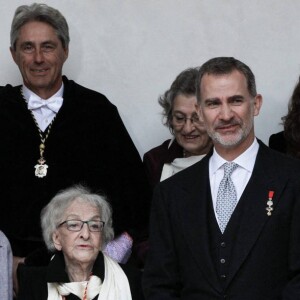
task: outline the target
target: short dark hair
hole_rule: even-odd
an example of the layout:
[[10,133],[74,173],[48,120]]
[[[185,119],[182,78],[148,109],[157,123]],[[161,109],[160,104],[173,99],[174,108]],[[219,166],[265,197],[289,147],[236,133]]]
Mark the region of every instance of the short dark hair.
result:
[[19,32],[21,27],[27,23],[31,21],[35,21],[42,22],[46,23],[53,27],[58,37],[61,41],[64,49],[67,49],[70,41],[68,24],[66,20],[62,14],[58,10],[51,7],[45,4],[35,3],[29,5],[23,5],[18,7],[15,12],[11,27],[10,38],[11,48],[15,50],[17,40],[19,36]]
[[252,71],[247,65],[240,61],[232,57],[216,57],[209,60],[202,65],[199,70],[196,83],[196,93],[199,104],[201,99],[201,94],[200,85],[202,78],[205,74],[216,75],[221,75],[228,74],[236,70],[242,73],[245,77],[247,81],[247,85],[249,93],[254,98],[257,94],[256,88],[255,77]]

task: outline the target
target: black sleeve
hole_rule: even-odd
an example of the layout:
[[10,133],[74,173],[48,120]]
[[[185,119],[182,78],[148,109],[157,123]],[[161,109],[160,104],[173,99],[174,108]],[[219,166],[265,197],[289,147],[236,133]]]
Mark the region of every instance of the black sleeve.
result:
[[145,299],[142,291],[141,279],[142,273],[140,270],[130,265],[124,265],[120,264],[128,279],[132,296],[132,300],[143,300]]
[[180,281],[180,274],[178,264],[178,259],[175,248],[176,249],[173,237],[172,221],[170,218],[168,210],[168,197],[164,189],[164,184],[159,184],[155,189],[153,199],[150,221],[150,234],[149,245],[150,245],[142,281],[144,294],[146,299],[161,300],[161,299],[170,300],[180,299],[180,290],[181,286]]

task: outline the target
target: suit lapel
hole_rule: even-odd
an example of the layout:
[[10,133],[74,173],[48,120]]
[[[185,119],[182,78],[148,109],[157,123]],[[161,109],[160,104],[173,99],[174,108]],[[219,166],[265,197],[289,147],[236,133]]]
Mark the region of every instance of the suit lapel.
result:
[[220,292],[222,291],[222,287],[219,281],[211,255],[209,247],[210,244],[208,228],[208,211],[211,205],[211,195],[208,172],[208,164],[209,158],[205,157],[203,160],[196,164],[195,168],[193,168],[193,175],[191,172],[188,177],[189,179],[193,178],[194,180],[186,185],[186,196],[184,201],[178,201],[179,205],[178,210],[185,235],[186,240],[185,241],[188,246],[190,251],[202,272],[204,277],[206,277],[212,288]]
[[237,233],[232,251],[230,264],[228,271],[227,284],[228,286],[245,260],[258,239],[260,234],[269,218],[266,208],[268,199],[269,191],[274,191],[273,206],[274,210],[276,210],[276,206],[279,200],[279,196],[287,182],[276,180],[276,172],[273,168],[274,164],[271,153],[268,150],[266,146],[260,144],[260,146],[253,172],[251,177],[233,214],[228,224],[229,235],[231,229],[236,229],[235,232]]

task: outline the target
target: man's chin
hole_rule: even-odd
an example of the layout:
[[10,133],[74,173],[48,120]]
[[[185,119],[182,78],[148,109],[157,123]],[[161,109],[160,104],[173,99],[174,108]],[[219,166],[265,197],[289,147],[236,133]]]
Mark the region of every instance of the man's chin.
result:
[[226,137],[218,135],[216,136],[214,136],[213,139],[214,143],[216,143],[225,148],[229,149],[234,147],[238,145],[242,142],[242,138],[240,136],[238,137],[230,137],[228,136]]

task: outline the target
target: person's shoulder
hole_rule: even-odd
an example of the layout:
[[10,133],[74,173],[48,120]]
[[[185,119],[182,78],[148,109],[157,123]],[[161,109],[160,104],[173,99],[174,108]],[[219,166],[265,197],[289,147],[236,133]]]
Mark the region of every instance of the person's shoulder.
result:
[[168,147],[170,142],[170,139],[169,139],[167,140],[166,140],[161,144],[160,145],[153,148],[148,151],[144,154],[144,159],[148,157],[155,156],[159,155],[159,156],[163,153],[168,151]]
[[2,86],[0,87],[0,91],[1,101],[4,98],[8,98],[15,97],[20,94],[21,85],[14,86],[10,84],[6,84],[8,85]]
[[7,84],[6,86],[1,86],[0,89],[0,104],[2,107],[14,102],[20,97],[20,85],[16,86],[12,86],[11,84]]
[[0,86],[0,93],[1,97],[3,94],[3,96],[13,92],[17,90],[18,89],[20,89],[20,86],[15,86],[15,87],[10,84],[8,84],[4,86]]
[[269,138],[269,147],[283,153],[287,152],[286,151],[286,140],[284,135],[284,131],[280,131],[280,132],[272,134]]
[[209,154],[205,156],[201,159],[201,160],[186,168],[166,179],[162,181],[159,185],[163,187],[168,189],[169,188],[174,189],[172,188],[181,189],[186,189],[188,190],[193,188],[194,186],[199,184],[199,181],[203,181],[205,179],[204,178],[208,177],[209,171],[208,167],[209,163],[210,154]]
[[275,139],[280,138],[284,138],[284,131],[279,131],[281,132],[274,133],[270,135],[270,138]]
[[7,88],[13,87],[9,84],[8,84],[4,86],[0,86],[0,92],[5,90]]
[[76,98],[78,102],[82,102],[82,104],[89,105],[97,105],[115,108],[115,105],[110,102],[107,98],[106,96],[99,92],[86,87],[79,84],[72,80],[69,80],[67,77],[63,76],[63,80],[65,87],[65,96],[68,97]]
[[299,174],[300,176],[300,159],[295,158],[288,155],[275,149],[268,147],[263,143],[259,141],[260,145],[259,152],[258,152],[261,158],[261,159],[265,165],[268,164],[271,168],[280,170],[280,174],[283,176],[286,176],[294,174]]
[[167,139],[169,140],[165,140],[162,144],[151,149],[145,153],[143,159],[145,160],[152,159],[162,161],[165,163],[171,163],[174,159],[183,157],[183,148],[178,144],[176,140]]

